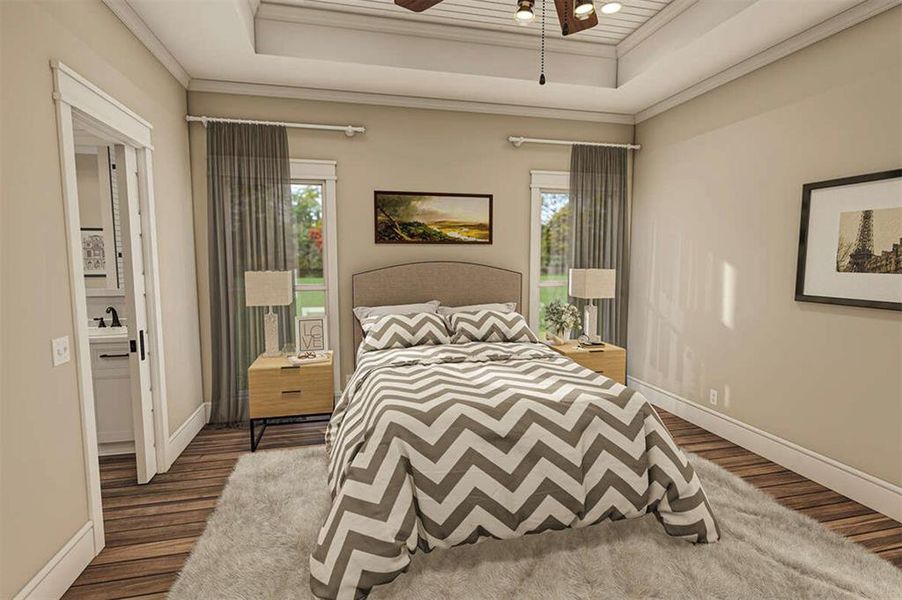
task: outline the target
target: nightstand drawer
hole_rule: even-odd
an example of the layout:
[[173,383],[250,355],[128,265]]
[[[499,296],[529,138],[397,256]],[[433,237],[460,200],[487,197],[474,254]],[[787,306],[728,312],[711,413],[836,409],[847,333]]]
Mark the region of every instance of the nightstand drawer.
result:
[[251,419],[269,418],[285,416],[331,413],[333,409],[333,372],[331,362],[299,366],[290,366],[287,362],[266,364],[259,361],[249,371],[249,414]]
[[612,344],[606,344],[604,349],[592,351],[581,348],[573,342],[559,346],[551,346],[554,350],[564,355],[586,368],[616,381],[626,386],[626,353],[624,349]]

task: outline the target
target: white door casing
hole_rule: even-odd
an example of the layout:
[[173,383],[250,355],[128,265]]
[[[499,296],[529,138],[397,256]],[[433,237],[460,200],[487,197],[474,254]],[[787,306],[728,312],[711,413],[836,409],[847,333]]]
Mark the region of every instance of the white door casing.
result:
[[167,461],[168,427],[163,333],[155,220],[152,160],[151,124],[117,100],[61,62],[52,59],[50,66],[53,76],[53,99],[55,103],[63,200],[65,212],[73,328],[73,346],[78,378],[81,425],[88,504],[94,556],[102,550],[105,543],[90,355],[84,277],[82,262],[78,199],[75,165],[74,120],[87,122],[101,138],[136,149],[138,202],[140,206],[144,246],[147,318],[152,336],[145,336],[146,354],[151,357],[153,419],[152,430],[155,434],[155,461],[158,469],[167,470],[171,461]]

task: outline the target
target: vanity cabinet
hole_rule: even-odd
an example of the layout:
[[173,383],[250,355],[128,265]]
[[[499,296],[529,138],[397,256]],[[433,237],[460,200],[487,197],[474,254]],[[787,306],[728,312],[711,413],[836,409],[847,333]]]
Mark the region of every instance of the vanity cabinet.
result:
[[134,439],[132,415],[129,363],[128,354],[129,349],[128,341],[103,341],[93,340],[91,344],[92,374],[94,389],[97,436],[101,454],[111,453],[113,443],[121,451]]

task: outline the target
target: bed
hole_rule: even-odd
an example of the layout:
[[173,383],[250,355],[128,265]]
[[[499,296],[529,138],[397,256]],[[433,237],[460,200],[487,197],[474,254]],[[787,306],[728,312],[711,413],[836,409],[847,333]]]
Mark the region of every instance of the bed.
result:
[[[405,571],[415,553],[476,542],[485,537],[511,539],[550,530],[586,527],[600,522],[654,515],[668,534],[698,544],[718,541],[720,532],[698,477],[649,403],[637,392],[586,369],[539,343],[473,342],[414,346],[361,353],[327,430],[331,508],[310,558],[311,588],[316,597],[331,599],[365,598],[374,586],[390,582]],[[354,307],[422,302],[435,299],[449,306],[513,301],[521,307],[522,277],[513,271],[469,263],[429,262],[393,266],[353,276]],[[361,342],[362,331],[355,321],[355,347]]]

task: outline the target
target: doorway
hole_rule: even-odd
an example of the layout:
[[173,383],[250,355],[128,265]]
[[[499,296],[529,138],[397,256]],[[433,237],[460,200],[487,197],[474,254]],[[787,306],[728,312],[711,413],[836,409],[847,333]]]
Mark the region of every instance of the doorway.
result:
[[74,338],[72,346],[78,369],[86,472],[95,554],[104,546],[99,466],[100,445],[112,452],[131,449],[135,454],[137,483],[148,483],[157,472],[167,470],[166,449],[168,434],[159,293],[152,178],[151,128],[148,123],[63,64],[51,63],[54,79],[61,170],[68,242]]

